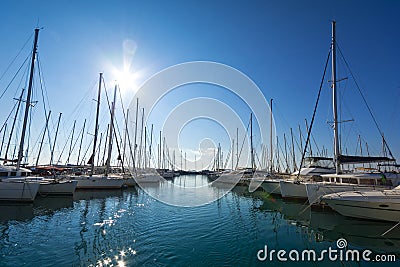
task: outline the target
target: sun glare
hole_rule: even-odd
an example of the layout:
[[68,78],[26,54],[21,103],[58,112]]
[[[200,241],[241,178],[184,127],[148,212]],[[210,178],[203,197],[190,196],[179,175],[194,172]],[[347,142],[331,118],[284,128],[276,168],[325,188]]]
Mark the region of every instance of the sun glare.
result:
[[136,66],[133,66],[133,59],[137,49],[137,43],[133,40],[128,39],[122,42],[122,58],[123,62],[122,66],[118,66],[114,64],[109,64],[109,72],[111,75],[111,80],[108,81],[109,84],[113,86],[116,84],[118,84],[122,94],[130,93],[134,93],[137,91],[141,81],[144,75],[144,71],[136,68]]
[[138,72],[132,72],[126,69],[122,70],[115,69],[112,74],[113,76],[113,80],[118,84],[121,91],[121,93],[132,92],[136,92],[136,89],[137,91],[139,85],[138,82],[140,78],[140,76]]

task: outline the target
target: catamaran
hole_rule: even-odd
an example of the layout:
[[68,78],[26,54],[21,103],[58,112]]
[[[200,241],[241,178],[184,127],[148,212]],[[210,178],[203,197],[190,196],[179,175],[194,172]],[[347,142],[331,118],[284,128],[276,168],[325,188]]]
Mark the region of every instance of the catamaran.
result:
[[320,204],[321,197],[326,194],[336,192],[340,192],[352,190],[370,190],[379,188],[384,189],[389,189],[399,184],[400,180],[400,176],[395,173],[382,173],[376,170],[372,171],[370,170],[361,172],[356,170],[352,172],[343,173],[342,168],[342,164],[354,164],[396,161],[392,158],[384,157],[374,157],[352,156],[342,155],[340,151],[339,142],[338,125],[337,96],[336,59],[336,24],[334,20],[332,23],[332,40],[331,44],[332,64],[332,78],[333,100],[333,112],[334,120],[333,124],[334,136],[334,157],[333,161],[335,166],[334,172],[322,174],[303,179],[304,180],[297,179],[294,181],[281,181],[280,186],[282,197],[286,197],[307,199],[310,204]]

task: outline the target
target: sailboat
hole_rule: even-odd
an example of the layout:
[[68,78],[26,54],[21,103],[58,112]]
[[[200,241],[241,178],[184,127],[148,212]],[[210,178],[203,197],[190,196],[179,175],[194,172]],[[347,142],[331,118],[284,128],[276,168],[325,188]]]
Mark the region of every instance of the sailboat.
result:
[[257,179],[257,184],[261,184],[264,179],[266,174],[264,172],[256,171],[254,156],[253,143],[252,135],[253,131],[252,126],[252,119],[253,115],[251,112],[250,117],[250,140],[251,166],[250,168],[231,170],[233,171],[224,171],[218,170],[219,172],[216,177],[219,177],[212,183],[221,183],[234,185],[241,184],[251,184],[253,187],[253,182]]
[[374,170],[359,170],[357,169],[351,173],[343,173],[341,169],[341,164],[354,164],[378,162],[387,162],[394,161],[394,159],[385,157],[373,157],[351,156],[343,155],[340,153],[338,133],[338,124],[336,92],[336,86],[337,82],[336,73],[336,23],[334,20],[332,23],[332,78],[333,97],[334,119],[334,159],[336,172],[333,174],[327,174],[321,175],[323,181],[315,183],[306,183],[307,198],[310,204],[319,204],[322,196],[330,193],[356,190],[389,189],[400,184],[400,176],[394,173],[384,173]]
[[[124,185],[129,186],[129,187],[138,185],[141,186],[145,186],[148,184],[157,184],[164,180],[160,173],[154,168],[147,167],[146,154],[147,145],[146,140],[146,130],[143,131],[144,123],[144,109],[143,109],[141,121],[141,137],[144,133],[144,148],[142,148],[142,141],[139,146],[143,150],[144,160],[144,166],[140,166],[140,161],[136,157],[136,152],[137,146],[136,142],[137,132],[138,119],[139,107],[139,99],[137,98],[136,116],[135,127],[135,136],[134,143],[132,145],[128,136],[128,151],[124,152],[126,155],[126,157],[131,157],[133,163],[133,167],[127,169],[129,171],[123,174],[124,180]],[[128,135],[127,117],[125,117],[126,134]],[[153,126],[152,126],[150,135],[152,139]],[[151,157],[151,148],[152,140],[151,138],[150,149],[150,159]],[[135,149],[132,152],[132,146]],[[161,142],[161,134],[160,136],[160,144]]]
[[28,114],[29,115],[30,99],[32,88],[34,66],[37,49],[37,45],[39,29],[35,28],[34,43],[32,53],[30,73],[29,81],[28,94],[26,102],[25,114],[24,119],[18,156],[17,162],[17,166],[0,166],[0,201],[27,202],[31,202],[34,200],[39,189],[40,184],[38,183],[29,181],[25,179],[31,172],[30,170],[21,167],[21,163],[23,152],[23,146],[25,137]]
[[[8,166],[0,165],[0,201],[21,202],[33,202],[36,196],[39,189],[40,184],[38,183],[27,181],[25,179],[31,172],[30,170],[23,168],[18,169],[14,166]],[[12,178],[22,178],[17,180],[13,180]]]
[[[23,151],[28,119],[29,111],[31,104],[31,99],[33,79],[34,67],[35,59],[37,52],[37,43],[38,39],[39,29],[35,29],[34,49],[33,49],[31,66],[30,73],[28,90],[25,111],[23,124],[20,143],[19,148],[18,157],[16,166],[9,166],[9,168],[15,168],[15,170],[10,172],[11,176],[2,179],[3,181],[10,182],[14,182],[34,184],[38,184],[39,186],[37,193],[45,195],[72,195],[75,190],[77,182],[73,181],[61,181],[57,179],[53,178],[46,178],[27,175],[31,173],[29,170],[21,168],[21,163],[23,155]],[[14,175],[14,173],[19,173],[22,175]]]
[[101,91],[101,84],[103,80],[102,73],[100,73],[99,78],[99,84],[96,116],[94,141],[93,148],[93,153],[91,159],[91,170],[89,175],[83,175],[70,177],[70,179],[77,181],[76,189],[120,189],[124,183],[124,179],[119,175],[110,175],[110,166],[112,147],[112,142],[114,131],[114,120],[115,106],[117,85],[115,85],[114,94],[114,100],[111,106],[111,115],[109,131],[108,149],[108,157],[107,157],[105,173],[104,174],[96,175],[94,172],[94,162],[98,129],[98,122],[99,110]]
[[378,162],[389,162],[395,160],[387,157],[372,157],[352,156],[342,155],[340,151],[338,129],[337,94],[336,86],[338,82],[336,78],[336,22],[332,21],[332,41],[331,45],[332,61],[332,78],[333,100],[333,108],[334,122],[333,126],[334,134],[334,153],[335,173],[321,174],[317,176],[312,176],[304,181],[280,181],[282,197],[301,198],[307,199],[310,204],[319,204],[322,196],[330,193],[357,190],[390,189],[396,186],[400,183],[400,177],[396,174],[383,173],[376,171],[355,171],[347,173],[343,173],[341,169],[341,164],[356,164]]

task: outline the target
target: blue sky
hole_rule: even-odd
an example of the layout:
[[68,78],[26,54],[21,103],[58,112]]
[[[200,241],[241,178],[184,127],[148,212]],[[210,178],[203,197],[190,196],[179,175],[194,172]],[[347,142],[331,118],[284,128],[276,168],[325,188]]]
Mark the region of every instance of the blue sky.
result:
[[[39,56],[49,103],[53,113],[52,122],[53,128],[57,118],[56,113],[62,112],[64,117],[57,151],[61,150],[70,133],[74,118],[82,128],[84,118],[88,118],[89,129],[93,129],[93,117],[95,105],[91,99],[96,97],[98,73],[103,71],[110,95],[113,81],[117,79],[115,71],[129,67],[129,73],[136,73],[131,82],[137,86],[162,69],[183,62],[201,60],[219,62],[234,67],[247,75],[258,85],[267,100],[274,98],[274,113],[278,137],[283,139],[283,133],[289,134],[289,126],[297,130],[299,123],[304,131],[304,119],[310,120],[330,43],[332,18],[337,21],[337,41],[381,127],[396,157],[400,157],[399,124],[400,77],[398,73],[400,58],[398,50],[400,24],[397,17],[400,10],[400,4],[394,1],[153,1],[3,1],[0,10],[0,31],[2,38],[0,53],[0,76],[4,71],[38,24],[42,28],[39,38]],[[372,152],[380,153],[380,136],[367,113],[354,83],[346,81],[341,83],[343,119],[355,119],[355,123],[348,123],[344,126],[350,133],[343,133],[343,142],[353,151],[357,135],[362,134]],[[332,134],[327,121],[332,121],[331,93],[326,81],[316,120],[314,135],[320,147],[324,146],[331,151]],[[11,109],[11,99],[19,94],[18,87],[14,85],[1,100],[0,115],[3,122]],[[11,69],[0,81],[1,92],[11,79],[13,73]],[[122,88],[126,108],[132,99],[132,91]],[[339,62],[339,79],[350,75]],[[104,112],[102,119],[104,130],[108,119]],[[38,111],[42,123],[38,130],[44,125],[44,115]],[[32,142],[39,138],[32,133]],[[248,118],[248,114],[242,114],[242,118]],[[226,96],[228,103],[233,98]],[[90,143],[90,135],[85,136]]]

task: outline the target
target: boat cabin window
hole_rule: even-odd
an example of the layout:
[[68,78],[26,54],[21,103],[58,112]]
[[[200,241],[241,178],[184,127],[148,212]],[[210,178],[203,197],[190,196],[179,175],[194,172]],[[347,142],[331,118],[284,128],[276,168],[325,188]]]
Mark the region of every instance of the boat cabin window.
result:
[[7,177],[8,176],[8,172],[0,172],[0,177]]
[[329,177],[323,177],[323,181],[326,182],[331,182],[331,178]]
[[12,172],[11,171],[10,176],[16,176],[16,172]]
[[316,176],[312,176],[312,180],[315,182],[322,182],[323,180],[323,178],[321,176],[315,175]]
[[353,178],[342,178],[342,183],[357,184],[358,184],[358,183],[357,179]]
[[375,185],[375,179],[360,179],[360,184],[363,185]]
[[27,176],[27,172],[21,172],[21,176]]

